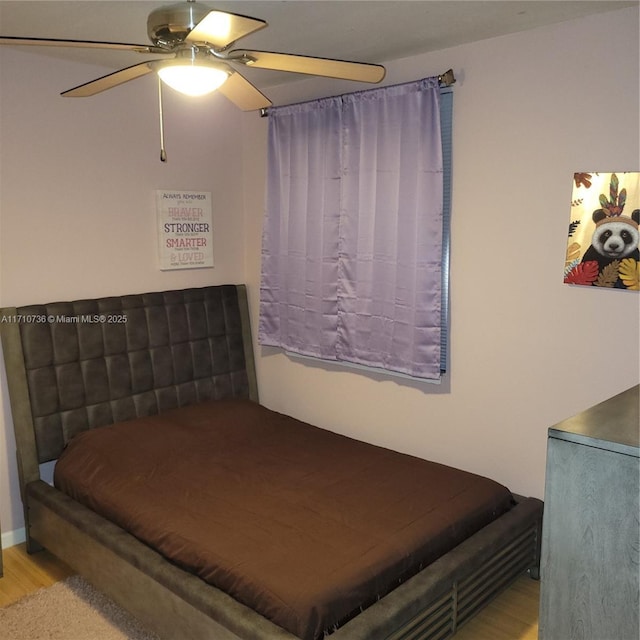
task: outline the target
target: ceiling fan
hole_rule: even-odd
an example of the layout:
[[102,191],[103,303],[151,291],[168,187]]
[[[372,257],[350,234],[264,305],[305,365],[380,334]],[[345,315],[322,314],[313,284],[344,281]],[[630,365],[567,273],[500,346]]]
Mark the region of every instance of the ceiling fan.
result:
[[165,57],[146,61],[119,70],[65,91],[60,95],[68,97],[87,97],[156,71],[163,82],[188,95],[201,95],[217,89],[241,109],[247,111],[265,109],[273,104],[262,92],[239,73],[235,66],[268,69],[373,83],[379,82],[384,78],[385,68],[381,65],[281,53],[243,49],[231,49],[235,42],[267,26],[265,20],[213,9],[190,0],[156,8],[148,15],[147,30],[151,45],[25,37],[0,36],[0,44],[88,48],[132,51],[144,54],[164,54]]

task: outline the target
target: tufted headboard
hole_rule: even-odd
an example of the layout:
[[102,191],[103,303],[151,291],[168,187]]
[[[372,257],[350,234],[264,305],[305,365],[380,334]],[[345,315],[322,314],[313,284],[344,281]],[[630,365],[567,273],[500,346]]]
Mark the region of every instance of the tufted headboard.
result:
[[206,287],[0,309],[0,329],[20,467],[21,485],[35,478],[37,464],[57,458],[67,442],[80,431],[211,399],[234,397],[258,398],[246,292],[244,285],[222,285]]

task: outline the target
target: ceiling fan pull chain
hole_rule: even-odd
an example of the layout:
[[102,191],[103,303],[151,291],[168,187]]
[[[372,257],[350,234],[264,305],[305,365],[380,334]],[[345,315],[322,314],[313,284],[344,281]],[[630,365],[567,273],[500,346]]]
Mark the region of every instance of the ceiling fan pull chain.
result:
[[158,97],[159,113],[160,135],[160,159],[163,163],[167,161],[167,157],[164,144],[164,131],[163,112],[162,89],[162,82],[158,76]]

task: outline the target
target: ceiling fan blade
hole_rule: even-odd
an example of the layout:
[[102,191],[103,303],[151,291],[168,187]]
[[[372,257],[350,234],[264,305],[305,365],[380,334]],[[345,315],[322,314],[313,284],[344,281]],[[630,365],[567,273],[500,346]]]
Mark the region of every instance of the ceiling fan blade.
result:
[[153,71],[151,61],[137,64],[120,70],[83,84],[64,92],[61,95],[65,97],[88,97],[119,85],[147,74]]
[[241,15],[216,10],[212,10],[190,31],[186,38],[188,42],[194,43],[205,42],[217,48],[224,48],[241,38],[267,26],[267,22],[262,20]]
[[0,36],[0,45],[27,46],[47,46],[60,47],[81,48],[104,49],[132,51],[142,53],[161,53],[166,52],[162,49],[154,46],[133,44],[93,41],[70,40],[46,38],[37,38],[6,36]]
[[378,83],[384,78],[386,71],[382,65],[346,61],[281,53],[247,50],[234,50],[227,55],[228,60],[241,63],[247,66],[267,69],[284,71],[372,83]]
[[229,77],[217,90],[221,93],[243,111],[252,111],[257,110],[271,106],[272,102],[251,83],[235,70]]

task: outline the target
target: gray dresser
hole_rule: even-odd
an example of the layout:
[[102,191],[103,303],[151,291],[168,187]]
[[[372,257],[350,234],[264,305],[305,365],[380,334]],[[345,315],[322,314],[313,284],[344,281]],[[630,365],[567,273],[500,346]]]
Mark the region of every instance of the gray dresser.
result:
[[640,519],[639,418],[640,395],[636,386],[549,429],[541,562],[541,591],[539,640],[636,640],[640,637],[639,620],[640,597],[639,584]]

